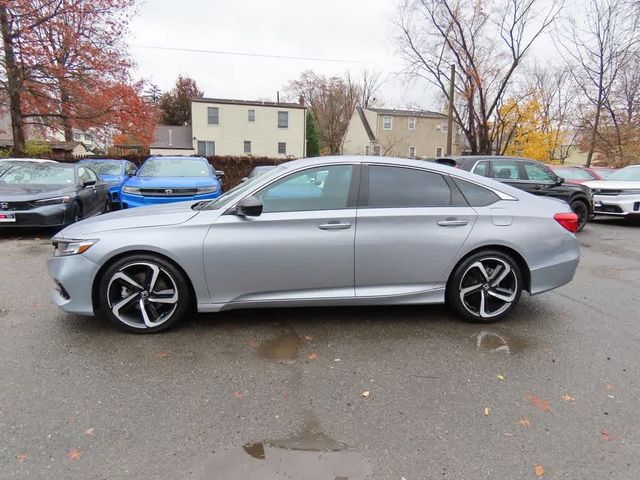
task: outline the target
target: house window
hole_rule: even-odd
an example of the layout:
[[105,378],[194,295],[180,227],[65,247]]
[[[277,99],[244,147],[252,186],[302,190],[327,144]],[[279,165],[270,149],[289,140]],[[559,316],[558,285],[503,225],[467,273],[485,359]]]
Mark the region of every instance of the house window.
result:
[[251,141],[244,141],[244,153],[247,154],[251,154]]
[[416,118],[414,117],[409,117],[408,120],[408,129],[411,130],[415,130],[416,124]]
[[370,153],[370,146],[368,145],[366,146],[365,147],[365,155],[369,155]]
[[379,156],[380,154],[380,146],[378,145],[374,145],[373,151],[373,155],[375,156]]
[[73,133],[73,140],[76,141],[81,141],[82,137],[83,136],[79,133]]
[[383,129],[386,130],[391,130],[392,128],[392,117],[390,116],[384,116],[383,119]]
[[288,128],[288,113],[290,112],[284,111],[278,111],[278,128]]
[[416,150],[414,146],[410,146],[409,149],[409,158],[415,158]]
[[208,123],[210,125],[219,125],[219,109],[216,107],[208,107],[207,109]]
[[286,156],[286,142],[278,142],[278,154],[285,154]]
[[442,157],[443,155],[443,151],[442,147],[437,147],[435,152],[435,156],[438,158]]
[[248,112],[248,122],[252,123],[255,122],[255,110],[253,109],[249,109]]
[[211,141],[197,141],[197,154],[203,156],[215,156],[215,142]]

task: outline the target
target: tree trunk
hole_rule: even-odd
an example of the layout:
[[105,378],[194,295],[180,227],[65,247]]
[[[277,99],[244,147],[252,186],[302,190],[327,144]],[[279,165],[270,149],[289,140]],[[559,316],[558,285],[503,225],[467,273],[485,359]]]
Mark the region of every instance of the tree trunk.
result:
[[593,153],[594,153],[597,136],[599,127],[602,104],[599,98],[598,104],[596,108],[594,120],[589,147],[589,149],[585,166],[590,168],[592,161]]
[[20,95],[21,77],[16,61],[13,43],[13,35],[10,29],[8,9],[5,5],[0,8],[0,27],[3,39],[5,63],[5,68],[7,79],[7,92],[9,100],[11,121],[14,145],[13,150],[15,155],[19,155],[23,154],[25,146],[25,138]]

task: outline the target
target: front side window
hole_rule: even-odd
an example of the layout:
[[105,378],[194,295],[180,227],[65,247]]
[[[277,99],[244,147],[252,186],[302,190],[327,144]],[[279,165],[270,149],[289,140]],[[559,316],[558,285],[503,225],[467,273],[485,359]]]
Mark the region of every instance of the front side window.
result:
[[278,128],[288,128],[288,112],[286,111],[278,111]]
[[555,175],[542,166],[535,163],[529,162],[525,162],[524,167],[525,171],[529,180],[543,182],[548,182],[553,183],[555,180]]
[[263,202],[263,213],[302,211],[333,210],[347,208],[353,167],[349,165],[332,165],[309,169],[292,174],[268,186],[255,195]]
[[493,169],[493,175],[495,179],[502,180],[522,180],[519,170],[518,162],[513,160],[494,160],[492,165]]
[[384,116],[383,119],[383,129],[386,130],[391,130],[392,128],[392,117],[390,116]]
[[376,208],[427,207],[452,206],[452,197],[450,189],[442,175],[422,170],[391,166],[375,166],[369,166],[369,186],[367,207]]
[[218,107],[208,107],[207,110],[207,116],[208,124],[211,125],[219,125],[219,111]]
[[414,130],[416,125],[416,118],[414,117],[409,117],[408,122],[408,129],[410,130]]
[[243,150],[245,154],[251,154],[251,141],[244,141]]
[[97,176],[96,175],[91,169],[87,168],[85,171],[83,178],[83,181],[92,181],[97,182],[98,180]]
[[286,142],[278,142],[278,154],[286,154]]
[[248,122],[252,123],[255,122],[255,110],[253,109],[249,109],[248,112]]
[[203,156],[215,156],[215,142],[211,141],[197,141],[197,154]]
[[131,163],[127,163],[125,169],[126,174],[129,175],[133,175],[136,173],[137,169],[137,168],[135,165]]

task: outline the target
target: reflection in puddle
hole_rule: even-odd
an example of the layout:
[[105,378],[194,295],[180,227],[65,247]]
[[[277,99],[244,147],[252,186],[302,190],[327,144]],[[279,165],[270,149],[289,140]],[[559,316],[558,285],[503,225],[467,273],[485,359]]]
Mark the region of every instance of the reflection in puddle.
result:
[[275,360],[295,360],[298,356],[298,351],[300,344],[300,337],[292,330],[288,329],[281,332],[279,336],[273,339],[263,341],[258,348],[258,354],[260,358]]
[[312,412],[306,412],[304,424],[300,432],[287,438],[248,443],[240,449],[230,449],[215,454],[200,470],[196,469],[195,479],[210,479],[239,480],[252,479],[269,480],[284,479],[309,480],[364,480],[371,477],[372,469],[364,458],[347,444],[333,439],[323,432],[319,423]]
[[476,345],[478,349],[494,352],[517,353],[529,347],[529,342],[522,338],[513,336],[509,336],[507,337],[494,332],[482,331],[476,336]]

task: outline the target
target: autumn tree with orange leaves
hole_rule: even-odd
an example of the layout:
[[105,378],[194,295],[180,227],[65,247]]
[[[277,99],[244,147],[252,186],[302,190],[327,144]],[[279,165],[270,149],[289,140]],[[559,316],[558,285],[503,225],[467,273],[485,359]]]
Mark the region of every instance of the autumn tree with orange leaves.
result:
[[142,145],[150,143],[156,119],[156,108],[142,97],[144,85],[131,79],[131,64],[123,38],[137,0],[0,0],[0,24],[3,40],[2,71],[2,84],[9,102],[16,153],[21,153],[24,146],[24,125],[41,125],[63,132],[67,142],[73,139],[73,128],[123,134],[136,139]]

